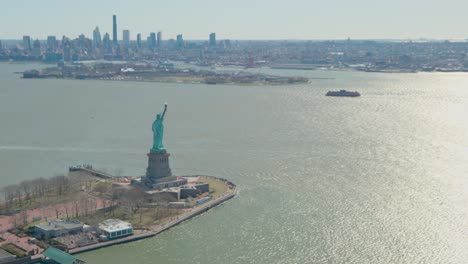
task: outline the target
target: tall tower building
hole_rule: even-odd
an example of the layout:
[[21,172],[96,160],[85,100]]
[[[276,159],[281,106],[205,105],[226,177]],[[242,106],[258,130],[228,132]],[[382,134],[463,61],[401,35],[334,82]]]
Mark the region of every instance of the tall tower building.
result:
[[31,40],[30,36],[23,36],[23,48],[26,50],[30,51],[32,47],[31,46]]
[[63,60],[66,61],[71,61],[72,59],[72,55],[71,48],[70,39],[64,36],[62,38],[63,56]]
[[162,42],[162,33],[160,30],[157,34],[157,47],[160,48],[161,48]]
[[140,48],[141,48],[141,33],[138,33],[137,36],[137,47]]
[[41,45],[39,40],[37,39],[33,42],[33,46],[31,54],[32,55],[37,57],[41,56]]
[[100,32],[98,27],[97,26],[93,32],[93,45],[94,47],[98,47],[101,46],[102,39],[101,36]]
[[130,31],[128,30],[123,30],[123,45],[128,46],[129,46],[130,42]]
[[212,47],[216,47],[216,33],[211,33],[209,36],[209,46]]
[[105,51],[109,53],[110,51],[111,53],[111,44],[110,35],[107,33],[105,33],[103,39],[103,44]]
[[177,49],[178,48],[184,48],[184,43],[183,36],[184,35],[181,34],[177,35],[176,42]]
[[114,44],[117,44],[117,20],[116,15],[113,15],[113,40]]
[[47,39],[47,50],[50,51],[55,51],[57,47],[57,41],[55,36],[48,36]]
[[152,32],[150,33],[149,44],[149,48],[151,49],[155,49],[156,47],[156,33]]

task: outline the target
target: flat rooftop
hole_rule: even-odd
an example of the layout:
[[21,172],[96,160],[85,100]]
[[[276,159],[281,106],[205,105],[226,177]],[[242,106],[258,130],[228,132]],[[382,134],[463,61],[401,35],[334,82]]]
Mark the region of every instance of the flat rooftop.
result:
[[130,229],[132,229],[133,228],[131,223],[118,219],[107,219],[99,224],[99,229],[100,229],[107,232],[113,232],[121,230]]
[[76,219],[72,219],[68,220],[58,219],[59,220],[54,220],[38,224],[36,227],[46,231],[56,230],[63,229],[68,230],[82,227],[84,225],[80,221]]

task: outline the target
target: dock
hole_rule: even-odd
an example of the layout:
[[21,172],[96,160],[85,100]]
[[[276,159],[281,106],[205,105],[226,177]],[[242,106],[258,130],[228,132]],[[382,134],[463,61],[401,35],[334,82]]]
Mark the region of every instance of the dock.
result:
[[69,167],[69,171],[79,171],[86,172],[94,176],[104,179],[108,180],[113,178],[116,177],[105,172],[100,171],[93,169],[91,165],[84,165],[86,166],[78,165],[80,166],[75,166]]

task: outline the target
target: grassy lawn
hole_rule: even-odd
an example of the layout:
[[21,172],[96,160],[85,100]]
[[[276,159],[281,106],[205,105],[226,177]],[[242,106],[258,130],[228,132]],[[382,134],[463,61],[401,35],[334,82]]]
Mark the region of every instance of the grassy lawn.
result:
[[13,244],[9,243],[10,244],[6,244],[1,247],[0,248],[4,249],[6,251],[11,254],[15,255],[19,258],[24,257],[26,256],[26,252],[22,249]]
[[212,195],[214,199],[217,199],[228,191],[228,187],[225,182],[209,177],[207,177],[201,176],[199,182],[202,182],[210,184],[209,185],[210,191],[212,191],[211,195]]

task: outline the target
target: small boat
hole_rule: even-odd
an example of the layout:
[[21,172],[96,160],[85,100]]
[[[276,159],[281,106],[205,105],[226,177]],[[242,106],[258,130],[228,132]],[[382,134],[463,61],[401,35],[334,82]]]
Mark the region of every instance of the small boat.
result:
[[356,91],[351,91],[341,90],[339,91],[328,91],[326,94],[326,96],[330,96],[347,97],[359,97],[360,95],[360,93]]

